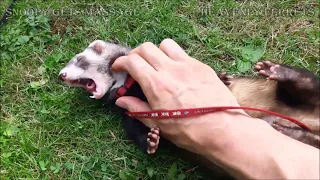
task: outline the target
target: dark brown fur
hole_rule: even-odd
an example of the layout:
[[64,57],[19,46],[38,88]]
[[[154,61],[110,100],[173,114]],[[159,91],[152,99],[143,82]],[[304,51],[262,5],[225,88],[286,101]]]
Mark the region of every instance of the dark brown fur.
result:
[[[313,132],[309,132],[301,128],[295,124],[287,120],[261,112],[253,111],[246,111],[251,117],[263,119],[268,122],[276,129],[286,135],[317,148],[320,148],[320,142],[319,133],[320,127],[319,116],[320,110],[319,101],[319,79],[313,74],[308,71],[283,65],[279,65],[274,71],[277,71],[277,77],[274,79],[270,78],[271,75],[269,71],[270,67],[260,69],[259,72],[263,71],[261,75],[271,79],[262,78],[240,77],[226,78],[227,74],[225,73],[218,75],[221,79],[228,87],[237,99],[238,103],[242,106],[252,107],[269,110],[292,117],[306,124]],[[271,63],[275,66],[278,64]]]

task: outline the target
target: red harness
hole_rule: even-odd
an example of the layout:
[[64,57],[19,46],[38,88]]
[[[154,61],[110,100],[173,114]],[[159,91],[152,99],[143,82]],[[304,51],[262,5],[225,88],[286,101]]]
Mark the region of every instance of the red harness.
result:
[[124,96],[124,95],[128,90],[135,82],[135,81],[129,74],[128,77],[123,86],[121,86],[118,90],[116,94],[116,98],[118,99],[120,97]]
[[[250,110],[263,112],[269,114],[270,114],[281,117],[281,118],[286,119],[292,122],[309,131],[311,131],[311,130],[308,126],[297,120],[288,116],[283,115],[278,113],[267,110],[256,108],[247,107],[229,106],[217,106],[215,107],[193,108],[186,109],[170,110],[160,110],[144,112],[126,112],[127,115],[136,118],[152,118],[156,119],[175,118],[179,118],[195,116],[211,113],[219,111],[222,111],[230,109],[237,109]],[[122,97],[135,82],[135,80],[130,76],[129,75],[126,81],[122,87],[121,86],[117,92],[116,97],[117,98]]]

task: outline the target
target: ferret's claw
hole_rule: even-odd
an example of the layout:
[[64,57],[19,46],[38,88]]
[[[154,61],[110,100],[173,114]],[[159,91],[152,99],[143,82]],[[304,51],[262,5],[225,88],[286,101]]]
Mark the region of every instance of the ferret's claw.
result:
[[233,77],[234,76],[227,74],[229,73],[223,72],[222,73],[218,73],[218,76],[223,83],[228,86],[229,85],[231,84]]
[[148,137],[147,140],[148,146],[147,153],[150,154],[154,154],[156,151],[158,147],[160,138],[160,129],[156,127],[151,129],[151,132],[148,133]]

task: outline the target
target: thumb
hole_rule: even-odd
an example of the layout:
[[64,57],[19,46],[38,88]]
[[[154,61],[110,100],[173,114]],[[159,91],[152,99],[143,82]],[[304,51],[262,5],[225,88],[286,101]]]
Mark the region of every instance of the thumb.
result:
[[[118,98],[115,103],[118,107],[125,109],[130,112],[148,111],[151,111],[151,109],[150,105],[146,102],[142,101],[138,98],[130,96],[125,96]],[[139,120],[147,126],[151,128],[154,127],[156,122],[146,118],[137,119]]]

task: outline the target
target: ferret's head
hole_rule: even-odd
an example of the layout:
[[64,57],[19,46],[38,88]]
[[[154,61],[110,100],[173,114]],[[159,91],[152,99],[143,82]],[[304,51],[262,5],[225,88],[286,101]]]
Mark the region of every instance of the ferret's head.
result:
[[59,75],[60,79],[64,81],[68,85],[72,87],[82,87],[92,94],[91,98],[99,99],[103,97],[106,93],[114,88],[119,88],[125,81],[128,74],[123,72],[121,73],[112,71],[111,67],[113,63],[118,57],[126,55],[129,53],[130,49],[126,47],[119,45],[102,41],[103,40],[96,40],[89,45],[84,51],[80,53],[75,55],[66,65],[60,72]]

